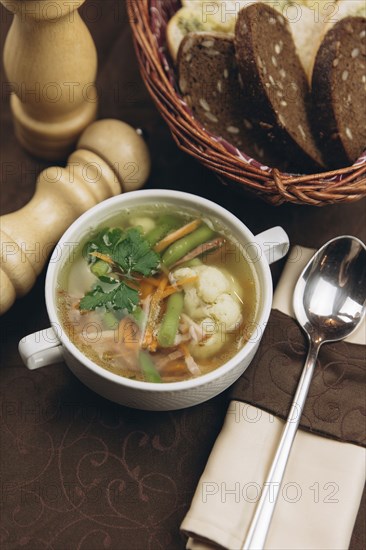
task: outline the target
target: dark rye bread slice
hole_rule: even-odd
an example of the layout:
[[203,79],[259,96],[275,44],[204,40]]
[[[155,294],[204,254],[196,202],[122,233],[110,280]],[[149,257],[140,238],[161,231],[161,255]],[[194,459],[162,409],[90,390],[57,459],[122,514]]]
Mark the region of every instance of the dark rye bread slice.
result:
[[337,168],[351,164],[361,155],[366,146],[366,19],[362,17],[347,17],[334,25],[326,34],[318,51],[315,61],[312,78],[312,88],[314,107],[313,124],[319,139],[319,145],[328,164],[333,168]]
[[286,155],[292,164],[296,166],[298,171],[318,170],[323,164],[322,157],[312,133],[309,119],[310,99],[310,90],[304,70],[298,57],[288,23],[281,14],[263,3],[257,3],[244,8],[239,12],[235,32],[236,55],[241,75],[247,89],[245,105],[245,115],[252,125],[264,135],[282,155]]
[[261,163],[273,166],[281,165],[279,158],[256,142],[256,137],[252,130],[252,124],[244,117],[243,106],[243,82],[240,76],[236,62],[233,36],[228,34],[208,32],[190,33],[183,39],[179,49],[177,64],[179,86],[184,100],[190,108],[195,118],[209,131],[215,135],[223,138],[248,155]]

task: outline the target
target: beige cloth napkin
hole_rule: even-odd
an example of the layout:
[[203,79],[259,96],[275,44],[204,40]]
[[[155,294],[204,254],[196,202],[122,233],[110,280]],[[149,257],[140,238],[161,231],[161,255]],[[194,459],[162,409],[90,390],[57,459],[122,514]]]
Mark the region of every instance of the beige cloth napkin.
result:
[[[348,548],[361,498],[365,481],[366,451],[362,447],[325,438],[299,430],[295,439],[266,543],[265,549],[282,550],[289,549],[344,550]],[[215,444],[194,496],[190,509],[180,527],[189,537],[187,548],[191,550],[209,550],[218,546],[235,550],[242,548],[254,512],[259,493],[268,473],[282,431],[283,421],[260,409],[239,401],[231,401],[223,428]],[[297,246],[292,249],[274,296],[273,308],[293,316],[292,297],[297,278],[314,251]],[[347,340],[352,343],[366,344],[366,327],[365,323]]]

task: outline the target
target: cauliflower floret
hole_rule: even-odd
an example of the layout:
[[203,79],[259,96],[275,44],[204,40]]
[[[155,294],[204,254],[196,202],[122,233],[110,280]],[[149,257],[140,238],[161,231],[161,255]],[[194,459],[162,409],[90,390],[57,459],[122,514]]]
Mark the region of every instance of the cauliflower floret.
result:
[[[205,305],[199,297],[195,286],[195,282],[184,286],[184,310],[191,318],[195,320],[202,319],[206,314],[204,309]],[[178,282],[189,277],[194,277],[198,274],[194,270],[189,267],[182,267],[175,270],[173,274],[173,279]]]
[[233,297],[226,293],[219,295],[216,301],[213,305],[207,308],[207,313],[215,319],[215,320],[223,325],[223,329],[227,332],[234,330],[237,325],[241,322],[242,317],[239,304]]
[[187,278],[195,277],[196,273],[193,269],[186,267],[188,268],[179,268],[173,272],[174,279],[177,281]]
[[199,360],[211,357],[218,352],[225,342],[225,335],[218,324],[212,318],[208,317],[200,322],[200,332],[203,339],[200,343],[192,342],[189,346],[190,352],[194,358]]
[[178,281],[185,278],[190,278],[196,275],[199,277],[195,282],[184,286],[184,310],[193,320],[198,321],[208,317],[215,321],[220,323],[224,332],[233,330],[241,320],[241,315],[240,306],[237,300],[231,296],[231,292],[235,292],[235,287],[231,280],[229,275],[215,267],[209,266],[198,266],[191,268],[180,268],[173,272],[174,280]]
[[197,266],[195,271],[199,277],[197,283],[197,291],[199,296],[207,303],[213,303],[222,294],[230,290],[230,284],[226,276],[217,268],[209,266]]
[[192,319],[197,320],[201,319],[207,315],[206,310],[207,306],[200,298],[197,293],[196,288],[192,285],[188,285],[185,287],[184,302],[184,310]]
[[[184,310],[192,319],[197,320],[201,319],[206,315],[205,310],[205,305],[198,295],[195,283],[192,283],[184,286]],[[174,280],[178,282],[183,279],[190,278],[196,276],[197,274],[194,269],[188,268],[180,268],[174,271],[173,276]]]
[[156,225],[155,221],[151,218],[146,216],[141,216],[137,217],[134,217],[130,222],[132,226],[139,226],[141,227],[144,234],[148,233],[150,230],[154,229]]

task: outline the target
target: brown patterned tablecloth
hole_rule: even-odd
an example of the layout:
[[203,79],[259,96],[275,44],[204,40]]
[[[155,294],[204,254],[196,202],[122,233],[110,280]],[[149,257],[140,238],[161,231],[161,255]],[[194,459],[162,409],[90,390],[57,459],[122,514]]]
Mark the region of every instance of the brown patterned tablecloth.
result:
[[[44,273],[34,289],[1,318],[1,515],[0,538],[2,549],[49,550],[133,550],[184,549],[185,541],[179,533],[179,526],[188,508],[195,488],[224,419],[229,396],[228,392],[202,405],[186,410],[167,413],[156,413],[132,410],[111,403],[99,397],[80,384],[63,363],[31,373],[24,368],[17,351],[18,340],[26,334],[46,327],[48,323],[43,294]],[[147,186],[185,190],[213,199],[236,214],[256,233],[274,225],[283,225],[292,242],[315,248],[336,235],[347,233],[366,239],[365,202],[321,208],[286,206],[275,208],[227,189],[209,172],[177,149],[166,127],[148,96],[139,75],[123,0],[87,0],[81,11],[96,41],[99,58],[98,88],[100,99],[100,117],[116,117],[143,129],[152,153],[153,172]],[[1,148],[1,213],[10,212],[24,205],[33,193],[36,176],[46,164],[31,157],[20,148],[14,136],[2,68]],[[365,548],[365,527],[359,514],[351,545],[352,550]],[[1,42],[2,46],[12,17],[1,7]],[[283,266],[283,262],[272,268],[275,284]]]

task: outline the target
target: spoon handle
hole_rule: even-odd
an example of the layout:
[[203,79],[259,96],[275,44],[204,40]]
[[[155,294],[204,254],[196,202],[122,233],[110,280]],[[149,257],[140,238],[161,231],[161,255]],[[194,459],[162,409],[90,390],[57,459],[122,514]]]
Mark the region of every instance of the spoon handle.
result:
[[295,437],[309,389],[315,366],[320,344],[310,340],[310,344],[307,358],[302,373],[281,438],[269,473],[263,487],[260,499],[257,505],[255,513],[242,550],[263,550],[280,489],[281,484],[285,471],[292,445]]

